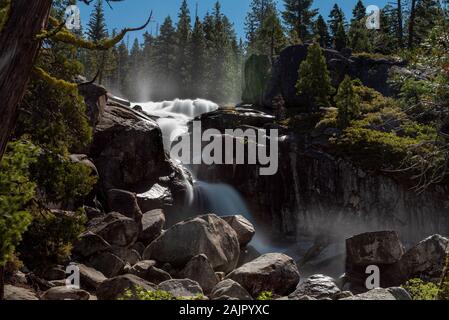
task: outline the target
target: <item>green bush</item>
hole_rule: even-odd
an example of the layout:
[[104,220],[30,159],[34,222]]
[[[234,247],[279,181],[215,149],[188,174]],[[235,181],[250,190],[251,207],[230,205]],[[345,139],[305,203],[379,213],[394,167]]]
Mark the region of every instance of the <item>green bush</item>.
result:
[[360,115],[360,98],[354,89],[352,81],[350,77],[346,75],[343,81],[339,86],[337,94],[334,99],[338,110],[337,123],[338,127],[345,128],[349,125],[351,121],[359,117]]
[[25,140],[18,141],[9,143],[7,150],[0,164],[0,267],[3,267],[9,260],[13,258],[16,246],[20,243],[23,234],[31,222],[31,215],[29,211],[29,205],[31,201],[35,196],[35,190],[36,186],[29,178],[29,166],[36,160],[37,148],[33,145]]
[[268,300],[272,300],[273,298],[273,293],[268,291],[263,291],[265,292],[262,292],[258,295],[257,300],[265,301]]
[[20,257],[28,268],[43,270],[48,266],[64,263],[71,253],[72,245],[78,238],[81,233],[85,230],[85,224],[87,219],[83,210],[81,209],[76,212],[67,212],[59,211],[51,212],[44,208],[35,208],[33,211],[33,221],[23,236],[23,240],[18,249]]
[[138,287],[136,288],[128,289],[124,292],[123,296],[117,300],[133,300],[150,301],[173,300],[204,300],[204,295],[198,295],[194,297],[182,298],[177,297],[173,296],[170,292],[160,290],[152,291],[147,291],[142,288]]
[[407,281],[403,288],[409,292],[413,300],[436,300],[438,295],[438,290],[439,290],[437,285],[431,282],[425,282],[420,279],[412,279]]

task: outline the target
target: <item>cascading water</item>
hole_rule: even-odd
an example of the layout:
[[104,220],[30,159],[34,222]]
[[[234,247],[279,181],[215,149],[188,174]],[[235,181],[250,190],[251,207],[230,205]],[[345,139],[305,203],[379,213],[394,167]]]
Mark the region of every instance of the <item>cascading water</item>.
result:
[[[151,102],[133,104],[141,106],[144,112],[157,118],[157,121],[162,131],[165,149],[169,152],[172,142],[179,137],[188,133],[188,122],[199,115],[217,110],[220,106],[210,101],[201,99],[191,100],[183,100],[177,99],[173,101]],[[199,181],[194,181],[192,194],[187,196],[190,200],[189,205],[199,212],[206,213],[214,213],[221,216],[240,214],[249,220],[254,223],[254,219],[245,202],[238,192],[232,186],[225,184],[216,184]],[[270,251],[275,248],[270,247],[259,231],[256,235],[251,243],[258,251],[262,253]],[[276,248],[277,253],[283,251]]]

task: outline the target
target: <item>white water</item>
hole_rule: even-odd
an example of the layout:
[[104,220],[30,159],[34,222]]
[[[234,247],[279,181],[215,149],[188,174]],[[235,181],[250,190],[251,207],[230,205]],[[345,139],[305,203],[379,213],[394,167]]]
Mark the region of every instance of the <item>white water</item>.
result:
[[214,111],[218,109],[218,105],[210,101],[202,99],[190,100],[183,100],[177,99],[173,101],[151,102],[133,104],[133,106],[140,105],[145,112],[153,116],[160,117],[157,121],[162,131],[163,135],[165,149],[169,151],[171,144],[178,137],[188,133],[187,123],[194,118],[202,114]]
[[[158,117],[157,121],[161,129],[163,136],[165,149],[169,152],[171,144],[178,137],[188,133],[188,122],[199,115],[217,110],[220,106],[210,101],[201,99],[191,100],[183,100],[177,99],[173,101],[134,103],[132,106],[138,105],[142,107],[143,111],[152,116]],[[245,202],[239,193],[231,185],[216,183],[209,183],[195,180],[193,190],[188,190],[188,205],[204,213],[213,213],[220,216],[233,215],[242,215],[250,221],[254,223],[255,221]],[[257,250],[262,253],[271,252],[282,252],[282,249],[270,247],[261,232],[256,230],[256,234],[251,244]]]

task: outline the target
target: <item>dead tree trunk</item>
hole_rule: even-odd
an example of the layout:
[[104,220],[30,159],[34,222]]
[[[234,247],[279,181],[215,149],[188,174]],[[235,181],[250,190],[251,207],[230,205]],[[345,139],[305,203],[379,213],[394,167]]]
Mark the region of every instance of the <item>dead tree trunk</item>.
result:
[[26,88],[34,62],[40,47],[40,41],[36,39],[36,35],[46,27],[51,6],[53,0],[12,0],[10,9],[9,18],[0,33],[0,146],[0,161],[4,153],[17,119],[17,113],[18,105],[24,95]]

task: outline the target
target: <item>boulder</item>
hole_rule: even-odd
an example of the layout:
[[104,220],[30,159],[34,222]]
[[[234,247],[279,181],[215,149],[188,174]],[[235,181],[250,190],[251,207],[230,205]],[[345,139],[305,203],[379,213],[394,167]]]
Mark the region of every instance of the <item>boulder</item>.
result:
[[218,282],[218,278],[209,262],[209,261],[206,255],[202,254],[192,258],[181,272],[181,275],[185,278],[193,280],[199,283],[204,292],[207,293],[211,292],[211,291]]
[[39,300],[37,294],[32,290],[27,288],[19,287],[7,284],[4,288],[4,299],[7,300]]
[[145,260],[137,263],[130,269],[130,273],[135,275],[150,282],[155,284],[159,284],[172,278],[169,273],[161,269],[155,267],[156,262],[152,260]]
[[116,189],[111,189],[107,191],[107,204],[110,212],[118,212],[127,217],[133,219],[140,226],[142,218],[142,213],[138,205],[136,195],[133,193],[128,191]]
[[114,246],[110,248],[110,252],[117,256],[126,263],[133,265],[137,263],[137,262],[141,260],[141,256],[136,250],[132,249],[125,248],[123,247]]
[[139,232],[139,228],[135,221],[132,219],[122,215],[119,213],[114,212],[109,214],[98,224],[89,230],[101,236],[105,240],[112,245],[127,247],[132,245],[136,242]]
[[336,295],[338,295],[341,291],[336,284],[334,279],[325,275],[317,274],[318,275],[313,275],[308,278],[303,282],[299,284],[295,291],[289,297],[309,296],[318,299],[322,299],[327,298],[336,299]]
[[347,264],[358,266],[379,265],[394,264],[400,260],[405,251],[396,231],[382,231],[380,232],[374,232],[364,233],[353,237],[346,240],[347,260]]
[[73,252],[82,257],[88,257],[95,253],[104,251],[110,249],[110,244],[101,237],[93,232],[87,231],[81,235],[79,239],[74,244]]
[[164,150],[161,130],[155,121],[148,117],[129,108],[117,105],[107,105],[104,113],[95,129],[94,137],[90,152],[101,178],[100,182],[105,190],[114,189],[121,189],[133,191],[148,189],[156,183],[161,176],[168,176],[173,172]]
[[55,287],[51,288],[43,293],[41,297],[42,300],[89,300],[90,296],[90,294],[86,291],[79,289],[70,288],[65,286],[57,286],[59,287]]
[[100,271],[108,278],[117,276],[121,273],[126,265],[124,261],[114,254],[110,252],[101,252],[93,256],[92,255],[88,261],[88,264],[95,269]]
[[81,83],[78,87],[79,92],[84,98],[87,110],[87,114],[90,120],[90,124],[94,127],[98,124],[106,106],[107,100],[107,90],[102,86],[92,83],[87,83],[87,80],[83,79],[78,79]]
[[396,299],[396,300],[400,300],[404,301],[413,300],[409,292],[403,288],[401,287],[392,287],[387,289]]
[[252,296],[256,297],[260,292],[268,291],[281,296],[291,293],[297,285],[300,279],[300,275],[295,262],[287,255],[279,253],[268,253],[240,267],[229,274],[226,278],[234,280],[243,286]]
[[88,290],[96,290],[100,284],[107,280],[103,273],[93,268],[87,266],[83,264],[74,264],[79,268],[80,276],[80,284],[81,288]]
[[137,199],[139,206],[143,212],[147,212],[155,209],[162,208],[173,205],[173,198],[170,189],[161,185],[157,183],[151,187],[151,189],[143,193],[137,194]]
[[395,296],[387,289],[381,288],[377,288],[367,292],[359,294],[349,297],[341,299],[342,300],[397,300]]
[[231,279],[227,279],[218,283],[211,291],[210,298],[214,300],[220,300],[221,297],[226,297],[233,298],[239,300],[252,300],[251,296],[240,284],[235,281]]
[[203,291],[199,284],[193,280],[187,279],[173,279],[162,282],[159,285],[157,290],[166,291],[170,293],[175,297],[180,298],[189,298],[196,297],[199,295],[203,295]]
[[200,254],[206,254],[212,267],[217,271],[229,272],[233,270],[238,262],[240,249],[237,236],[235,232],[224,220],[213,214],[209,214],[192,218],[179,223],[170,228],[148,246],[143,254],[143,258],[149,260],[154,259],[161,262],[183,267],[192,258]]
[[241,215],[236,215],[234,216],[228,216],[222,217],[236,232],[241,247],[245,247],[252,239],[256,232],[254,227],[251,222]]
[[123,296],[124,293],[127,289],[134,290],[137,288],[149,291],[156,291],[156,286],[149,282],[134,275],[126,274],[109,279],[103,282],[98,288],[96,292],[97,296],[99,300],[115,300]]
[[142,218],[142,231],[138,239],[143,243],[148,245],[154,240],[161,235],[163,228],[165,224],[165,216],[163,211],[159,209],[150,211],[144,214]]
[[401,277],[400,282],[402,282],[412,278],[420,278],[425,281],[439,280],[441,276],[449,250],[449,239],[441,236],[442,235],[434,235],[425,239],[409,250],[404,254],[398,263],[395,271],[400,273]]

